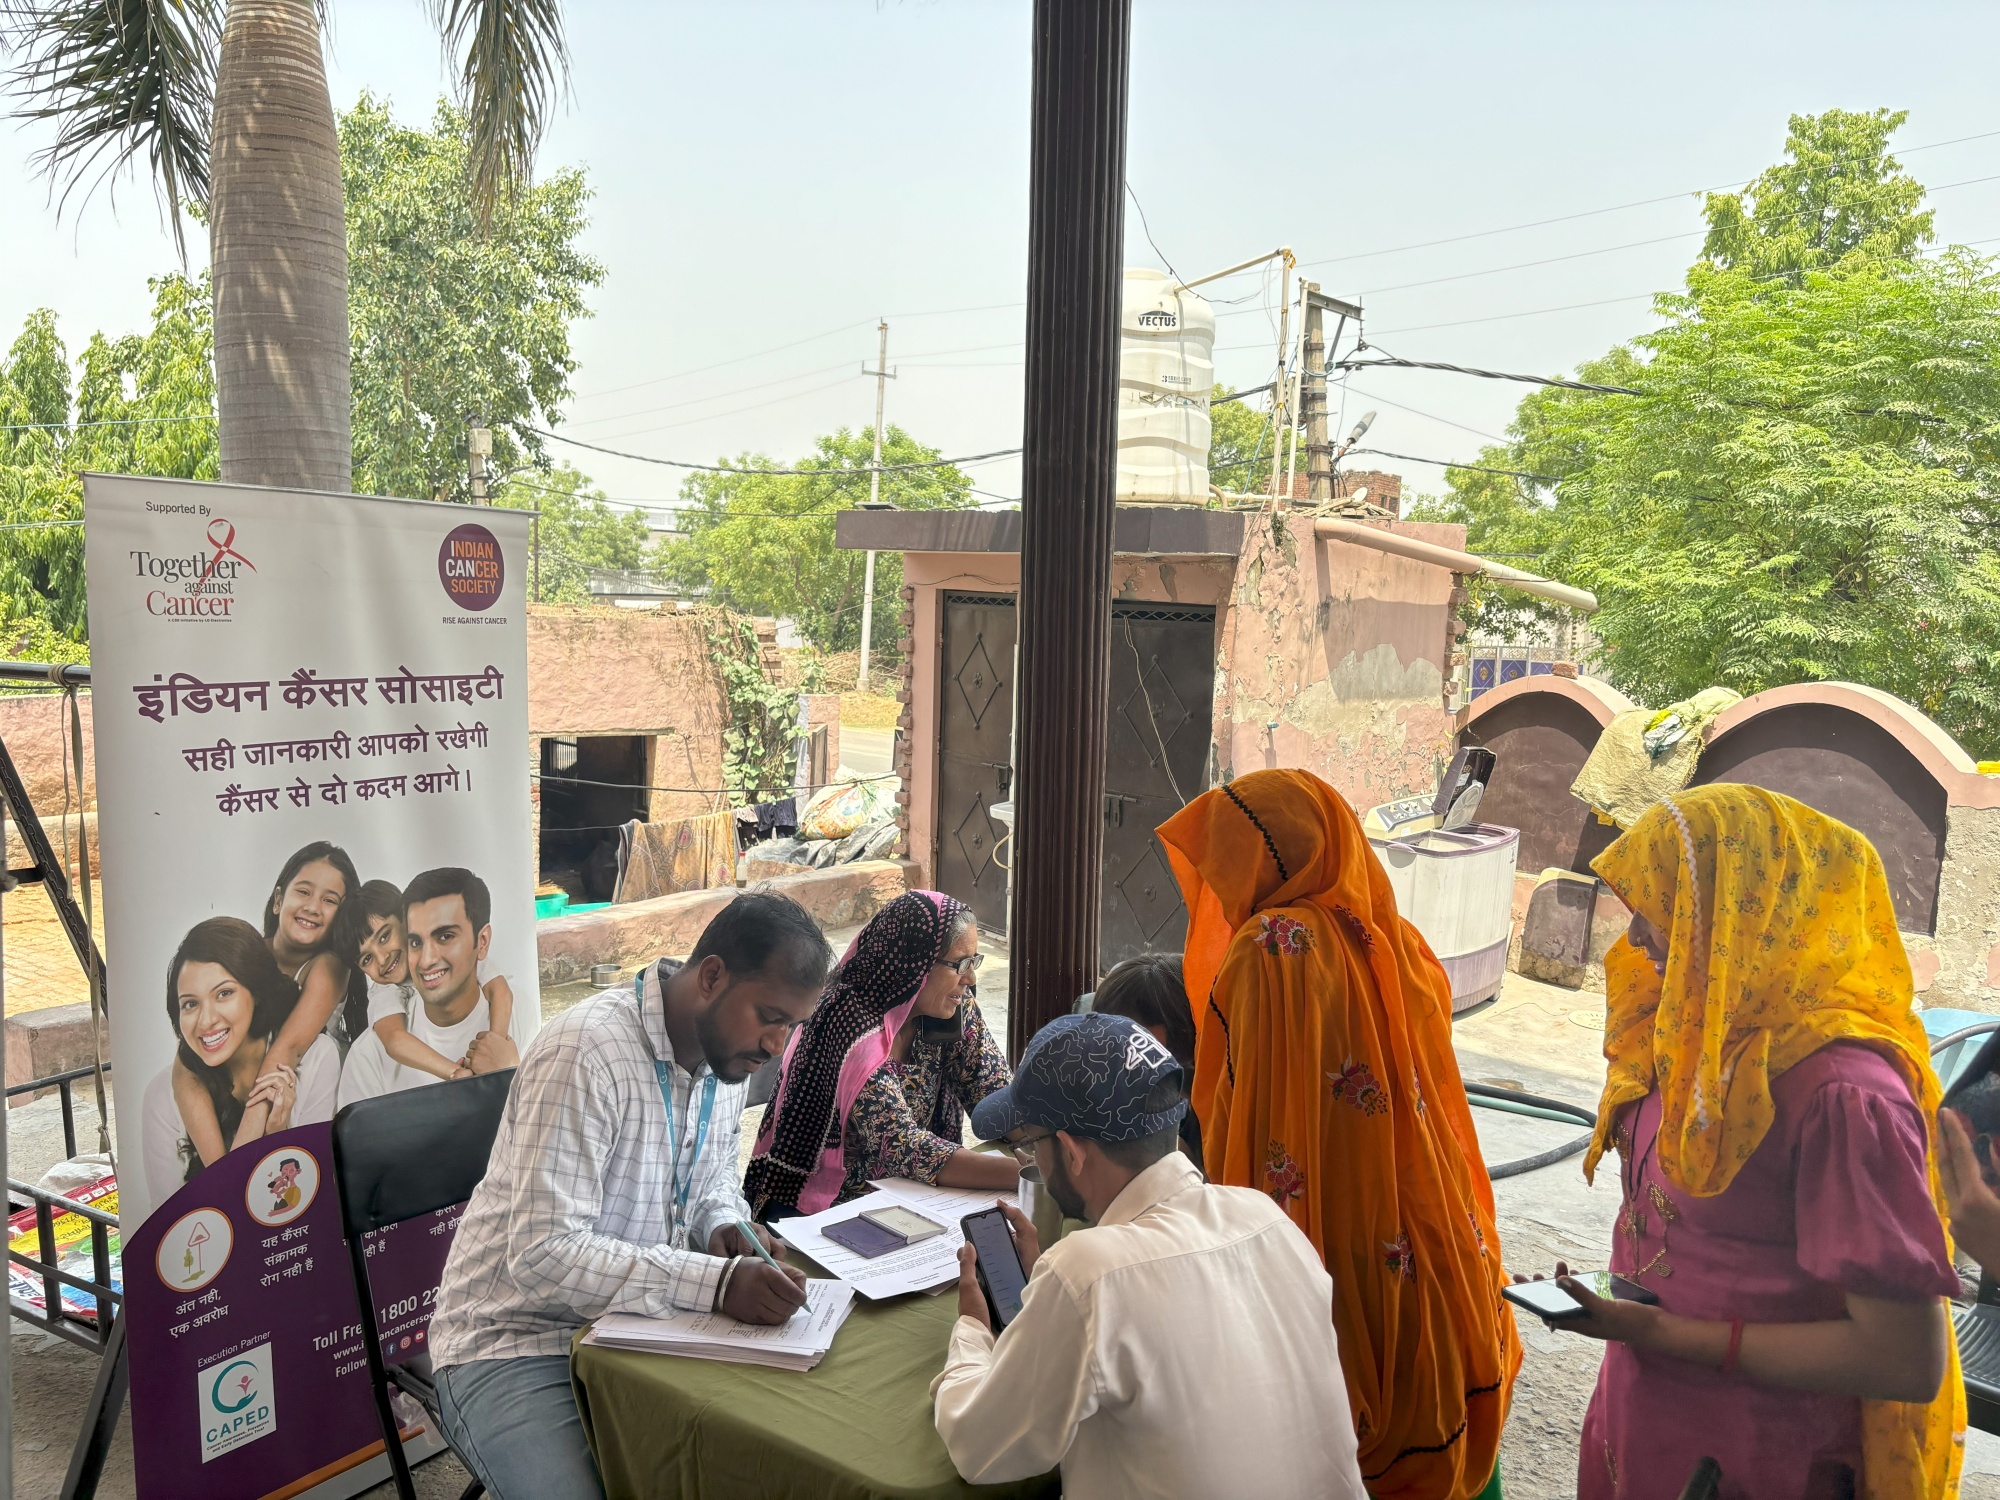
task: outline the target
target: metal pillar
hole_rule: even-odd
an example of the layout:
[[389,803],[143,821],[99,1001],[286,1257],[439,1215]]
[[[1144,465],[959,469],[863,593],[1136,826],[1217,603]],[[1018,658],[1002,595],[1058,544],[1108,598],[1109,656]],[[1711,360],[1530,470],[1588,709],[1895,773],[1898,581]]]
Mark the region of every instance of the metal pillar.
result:
[[1034,1032],[1097,984],[1118,375],[1130,0],[1037,0],[1034,17],[1029,261],[1024,426],[1016,811],[1009,1050],[1017,1058]]

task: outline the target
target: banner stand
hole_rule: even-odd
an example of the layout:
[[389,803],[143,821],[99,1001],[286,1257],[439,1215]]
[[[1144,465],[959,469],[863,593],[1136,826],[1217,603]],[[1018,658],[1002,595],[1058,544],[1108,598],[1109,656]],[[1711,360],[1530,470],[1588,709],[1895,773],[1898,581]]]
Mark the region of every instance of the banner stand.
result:
[[[513,1067],[540,1023],[530,802],[526,624],[530,514],[439,503],[86,473],[85,537],[122,1258],[121,1363],[107,1363],[96,1421],[107,1425],[127,1366],[138,1499],[343,1500],[389,1472],[360,1333],[372,1321],[391,1364],[427,1355],[429,1316],[458,1220],[456,1207],[364,1234],[371,1318],[359,1306],[333,1178],[331,1119],[353,1101]],[[412,1462],[444,1446],[409,1413]]]

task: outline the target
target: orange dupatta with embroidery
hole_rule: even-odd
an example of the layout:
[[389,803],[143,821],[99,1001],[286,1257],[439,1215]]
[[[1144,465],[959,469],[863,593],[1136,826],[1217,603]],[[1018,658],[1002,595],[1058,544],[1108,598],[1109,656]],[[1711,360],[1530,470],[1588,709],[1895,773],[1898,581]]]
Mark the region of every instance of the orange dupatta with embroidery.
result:
[[1200,796],[1159,829],[1191,915],[1183,967],[1199,1030],[1193,1095],[1212,1181],[1266,1191],[1313,1241],[1336,1285],[1333,1311],[1367,1487],[1376,1500],[1467,1500],[1491,1478],[1522,1348],[1499,1291],[1504,1283],[1491,1189],[1451,1045],[1449,981],[1419,934],[1398,915],[1389,883],[1352,810],[1330,786],[1304,771],[1257,771]]
[[[1862,834],[1792,798],[1752,786],[1717,784],[1690,789],[1651,806],[1592,865],[1622,901],[1669,938],[1664,978],[1623,938],[1607,954],[1607,1080],[1584,1173],[1590,1177],[1608,1144],[1620,1107],[1660,1090],[1661,1114],[1655,1148],[1662,1173],[1697,1197],[1720,1194],[1761,1143],[1776,1118],[1769,1082],[1832,1040],[1861,1041],[1882,1055],[1901,1075],[1926,1124],[1929,1185],[1941,1218],[1948,1212],[1938,1175],[1935,1118],[1942,1098],[1922,1023],[1912,1008],[1913,981],[1880,856]],[[1956,1342],[1946,1321],[1951,1356],[1942,1389],[1931,1403],[1863,1401],[1863,1495],[1868,1500],[1932,1500],[1957,1493],[1967,1412]]]

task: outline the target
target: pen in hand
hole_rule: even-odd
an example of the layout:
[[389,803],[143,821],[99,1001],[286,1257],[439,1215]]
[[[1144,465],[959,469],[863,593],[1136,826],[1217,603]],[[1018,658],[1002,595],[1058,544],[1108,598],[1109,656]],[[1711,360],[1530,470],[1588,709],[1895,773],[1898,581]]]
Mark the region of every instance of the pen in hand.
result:
[[739,1232],[760,1258],[773,1269],[782,1271],[784,1269],[767,1250],[751,1225],[746,1221],[740,1219],[734,1222]]

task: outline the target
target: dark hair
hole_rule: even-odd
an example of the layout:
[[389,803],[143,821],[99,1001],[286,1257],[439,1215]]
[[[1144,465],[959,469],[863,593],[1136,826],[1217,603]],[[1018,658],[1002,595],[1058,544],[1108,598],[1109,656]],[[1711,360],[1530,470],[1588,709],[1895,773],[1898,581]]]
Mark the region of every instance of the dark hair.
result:
[[1142,1028],[1161,1028],[1165,1044],[1191,1080],[1194,1067],[1196,1035],[1190,1002],[1184,987],[1182,961],[1177,957],[1148,954],[1129,959],[1115,966],[1099,984],[1092,1007],[1094,1013],[1127,1017]]
[[[1107,1157],[1121,1167],[1136,1172],[1154,1164],[1180,1147],[1179,1121],[1147,1136],[1117,1142],[1097,1141]],[[1143,1113],[1157,1113],[1171,1110],[1186,1098],[1180,1075],[1169,1075],[1152,1085],[1140,1106]]]
[[288,1166],[296,1169],[300,1169],[301,1165],[300,1161],[294,1157],[288,1156],[280,1159],[280,1168]]
[[356,899],[364,888],[354,864],[344,849],[323,839],[303,846],[287,860],[264,906],[263,935],[267,942],[276,935],[281,894],[306,864],[321,860],[334,866],[346,885],[346,893],[316,952],[330,952],[346,966],[346,994],[337,1011],[338,1030],[343,1048],[366,1029],[367,998],[366,979],[354,962],[366,933],[365,918]]
[[[356,903],[363,917],[393,918],[402,921],[406,911],[404,894],[392,882],[376,879],[367,882],[361,886]],[[365,937],[365,923],[360,934]]]
[[[263,916],[263,936],[267,941],[276,934],[278,919],[277,911],[283,891],[307,864],[319,861],[330,863],[342,877],[347,889],[339,910],[345,915],[353,899],[362,888],[362,883],[351,859],[342,848],[323,840],[310,843],[297,850],[286,862],[266,901]],[[335,923],[320,944],[323,951],[339,933]]]
[[441,867],[418,874],[403,891],[399,916],[406,916],[409,908],[422,903],[453,895],[461,896],[469,923],[475,932],[490,925],[491,901],[489,889],[483,880],[470,870],[460,867]]
[[746,893],[737,896],[712,919],[702,933],[687,962],[692,967],[711,955],[720,957],[732,976],[765,973],[777,964],[770,976],[797,988],[817,990],[824,986],[833,955],[813,918],[798,903],[786,897],[768,893]]
[[[241,1120],[243,1106],[232,1094],[227,1069],[202,1063],[180,1032],[177,980],[187,963],[213,962],[228,971],[253,997],[250,1036],[270,1041],[288,1018],[299,997],[299,986],[280,970],[265,938],[246,922],[234,917],[214,917],[197,924],[186,934],[170,962],[166,985],[167,1010],[180,1061],[210,1096],[223,1140],[229,1142]],[[186,1180],[191,1180],[203,1168],[199,1155],[189,1143],[182,1148],[187,1161]]]

